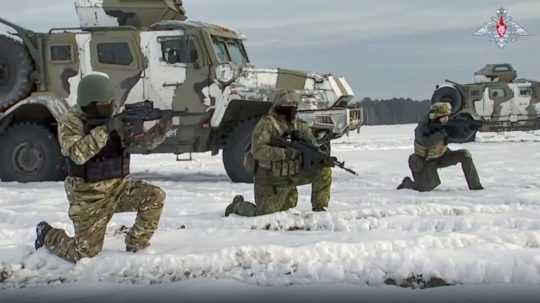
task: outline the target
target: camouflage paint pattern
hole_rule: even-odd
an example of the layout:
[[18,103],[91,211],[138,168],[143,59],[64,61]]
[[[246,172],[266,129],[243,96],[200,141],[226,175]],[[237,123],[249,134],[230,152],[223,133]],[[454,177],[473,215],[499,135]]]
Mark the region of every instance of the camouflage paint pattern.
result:
[[[55,95],[62,99],[68,98],[70,96],[72,89],[69,80],[79,74],[79,69],[80,63],[79,56],[79,52],[76,40],[76,33],[60,33],[62,34],[49,35],[47,40],[46,57],[48,62],[47,67],[47,75],[49,90]],[[69,60],[53,60],[52,51],[55,47],[60,48],[69,48]]]
[[[523,79],[517,79],[517,72],[508,64],[489,64],[474,74],[478,82],[462,85],[458,85],[464,92],[463,107],[455,114],[468,115],[477,120],[481,120],[485,123],[481,131],[496,131],[500,129],[517,128],[521,129],[536,128],[540,125],[539,121],[540,115],[540,82]],[[442,86],[457,86],[454,84],[446,84]]]
[[[69,105],[75,105],[77,84],[84,75],[95,71],[104,72],[111,77],[117,89],[115,106],[118,112],[124,104],[151,100],[157,108],[184,111],[190,114],[180,120],[168,134],[170,140],[159,148],[159,152],[177,153],[217,151],[222,148],[235,125],[248,119],[258,119],[266,113],[273,93],[281,87],[304,90],[307,97],[300,104],[301,117],[314,128],[328,130],[338,137],[344,135],[351,125],[354,129],[360,126],[358,114],[353,115],[353,110],[334,105],[345,104],[354,97],[354,93],[344,78],[327,75],[280,69],[261,69],[253,67],[250,62],[236,65],[235,79],[230,83],[221,83],[216,76],[216,69],[220,63],[213,46],[214,38],[242,46],[245,35],[230,28],[203,22],[183,21],[185,13],[181,1],[163,0],[77,0],[76,7],[82,28],[81,32],[56,30],[43,34],[46,44],[40,49],[45,60],[45,78],[32,98],[38,94],[50,96],[52,101],[45,107],[53,108],[64,99]],[[183,33],[193,39],[197,60],[193,63],[169,64],[162,54],[161,35],[170,37]],[[126,43],[133,60],[127,65],[100,63],[98,47],[99,43]],[[53,62],[50,57],[51,46],[70,46],[72,54],[71,62]],[[127,56],[125,49],[109,56]],[[136,26],[119,28],[119,22]],[[116,18],[106,14],[116,12],[121,12]],[[155,74],[161,75],[163,79],[156,80]],[[58,122],[57,114],[53,114]]]
[[144,1],[130,0],[103,0],[103,9],[107,15],[117,19],[118,25],[123,26],[128,25],[138,27],[147,27],[162,20],[185,20],[185,10],[183,7],[182,0],[148,0]]
[[[136,220],[126,237],[126,248],[138,250],[147,247],[152,236],[158,226],[166,194],[159,188],[141,181],[133,181],[126,178],[118,178],[96,182],[85,182],[82,178],[68,177],[65,182],[65,189],[70,206],[69,215],[74,225],[75,233],[74,237],[69,237],[64,230],[55,229],[48,233],[44,245],[53,253],[71,262],[76,262],[82,258],[94,257],[102,250],[106,228],[114,213],[127,212],[137,212]],[[98,154],[106,144],[109,136],[105,126],[99,126],[85,133],[85,115],[79,108],[75,107],[69,111],[61,122],[59,128],[59,138],[62,154],[78,164],[82,165]],[[153,149],[164,141],[165,133],[169,126],[170,121],[162,121],[145,133],[144,138],[134,141],[126,138],[125,144],[136,144],[144,146],[149,149]]]

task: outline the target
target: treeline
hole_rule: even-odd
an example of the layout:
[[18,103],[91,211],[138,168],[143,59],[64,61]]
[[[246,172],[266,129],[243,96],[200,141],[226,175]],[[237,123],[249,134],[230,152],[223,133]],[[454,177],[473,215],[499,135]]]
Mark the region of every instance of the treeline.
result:
[[366,98],[356,105],[363,107],[364,121],[365,125],[405,124],[412,123],[416,123],[423,119],[429,110],[430,104],[429,100],[421,101],[415,100],[408,98],[397,98],[381,100]]

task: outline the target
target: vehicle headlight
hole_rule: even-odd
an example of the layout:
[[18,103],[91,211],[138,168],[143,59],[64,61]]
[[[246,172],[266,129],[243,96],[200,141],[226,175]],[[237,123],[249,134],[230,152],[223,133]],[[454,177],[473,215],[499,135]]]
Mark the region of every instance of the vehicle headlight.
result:
[[227,63],[223,63],[217,66],[215,70],[216,76],[216,78],[220,83],[225,84],[229,84],[234,81],[238,74],[238,70],[232,63],[228,62]]

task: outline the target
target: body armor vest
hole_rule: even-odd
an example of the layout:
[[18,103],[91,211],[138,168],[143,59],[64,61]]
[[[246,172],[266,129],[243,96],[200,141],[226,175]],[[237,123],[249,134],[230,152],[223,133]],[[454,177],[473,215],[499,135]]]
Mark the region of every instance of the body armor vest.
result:
[[123,147],[121,138],[116,131],[110,134],[109,139],[105,147],[95,156],[83,165],[78,165],[68,158],[67,160],[68,176],[81,178],[88,182],[97,182],[117,178],[123,178],[130,174],[130,153]]
[[443,140],[442,142],[438,143],[430,148],[427,148],[417,142],[415,142],[414,147],[415,154],[426,160],[430,160],[437,159],[441,157],[448,151],[448,147]]

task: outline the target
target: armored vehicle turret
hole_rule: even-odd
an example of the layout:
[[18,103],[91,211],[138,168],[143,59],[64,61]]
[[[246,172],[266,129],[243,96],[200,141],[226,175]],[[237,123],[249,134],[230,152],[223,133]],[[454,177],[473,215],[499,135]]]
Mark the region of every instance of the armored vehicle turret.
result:
[[166,20],[186,20],[186,15],[183,6],[182,0],[80,0],[75,3],[75,7],[79,18],[81,27],[127,26],[133,26],[140,29],[147,28],[156,23]]

